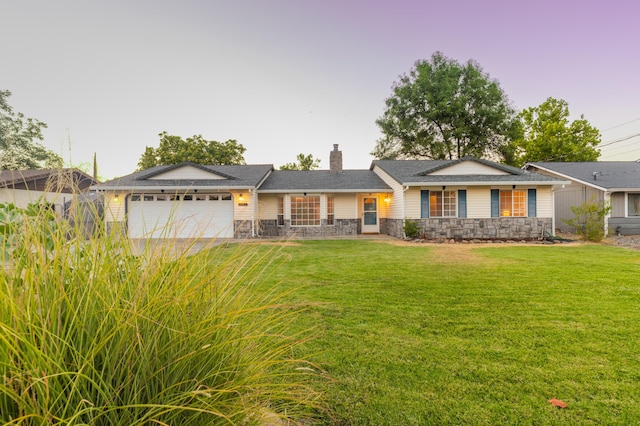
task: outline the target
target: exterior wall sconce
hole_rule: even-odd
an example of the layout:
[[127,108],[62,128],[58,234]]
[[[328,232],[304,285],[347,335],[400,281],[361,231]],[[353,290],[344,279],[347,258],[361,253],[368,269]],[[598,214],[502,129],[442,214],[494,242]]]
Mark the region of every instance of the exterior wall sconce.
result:
[[239,196],[238,201],[240,202],[244,202],[244,198],[242,192]]
[[119,194],[115,194],[113,198],[114,203],[115,202],[119,202]]
[[389,196],[385,196],[384,198],[384,202],[387,204],[391,203],[390,202],[390,198]]

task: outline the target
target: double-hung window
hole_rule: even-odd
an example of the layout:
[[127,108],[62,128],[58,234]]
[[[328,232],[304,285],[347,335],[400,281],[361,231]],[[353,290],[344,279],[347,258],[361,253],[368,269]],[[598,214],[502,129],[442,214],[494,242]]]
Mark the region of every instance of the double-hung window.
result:
[[442,190],[444,191],[429,191],[429,209],[430,217],[456,217],[457,208],[456,207],[457,191]]
[[334,225],[335,223],[334,216],[335,218],[334,209],[334,197],[330,196],[328,196],[326,200],[327,200],[327,225]]
[[500,217],[526,217],[527,215],[526,211],[527,199],[527,195],[525,190],[500,190]]
[[277,200],[277,226],[284,226],[284,197],[278,197]]
[[640,193],[631,193],[629,194],[628,195],[628,210],[627,212],[628,216],[640,216]]

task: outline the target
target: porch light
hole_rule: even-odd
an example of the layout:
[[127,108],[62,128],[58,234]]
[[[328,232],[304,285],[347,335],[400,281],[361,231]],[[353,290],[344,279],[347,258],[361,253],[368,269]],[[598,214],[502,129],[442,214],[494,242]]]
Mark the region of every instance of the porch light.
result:
[[238,197],[239,202],[244,202],[244,198],[242,193],[239,195],[239,199]]
[[388,195],[384,197],[384,202],[387,204],[391,203],[390,202],[390,198]]
[[118,202],[119,200],[119,195],[117,194],[115,194],[113,198],[114,203],[115,202]]

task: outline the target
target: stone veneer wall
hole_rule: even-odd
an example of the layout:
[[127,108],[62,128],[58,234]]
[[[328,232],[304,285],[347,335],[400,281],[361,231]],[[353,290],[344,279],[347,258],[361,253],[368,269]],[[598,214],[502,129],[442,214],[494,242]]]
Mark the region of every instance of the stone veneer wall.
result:
[[243,220],[234,220],[234,239],[247,239],[252,237],[252,232],[251,221]]
[[316,238],[320,239],[325,237],[352,236],[360,233],[360,219],[335,219],[335,225],[327,225],[325,220],[323,219],[320,226],[314,226],[302,227],[298,226],[292,227],[289,220],[285,220],[285,226],[278,226],[276,220],[260,220],[260,228],[259,235],[265,237],[301,237]]
[[[445,238],[450,239],[528,239],[544,237],[552,234],[552,218],[517,218],[511,217],[507,218],[468,219],[450,218],[436,218],[418,219],[412,220],[418,223],[422,238],[433,239]],[[403,219],[381,219],[381,232],[397,237],[403,238]]]

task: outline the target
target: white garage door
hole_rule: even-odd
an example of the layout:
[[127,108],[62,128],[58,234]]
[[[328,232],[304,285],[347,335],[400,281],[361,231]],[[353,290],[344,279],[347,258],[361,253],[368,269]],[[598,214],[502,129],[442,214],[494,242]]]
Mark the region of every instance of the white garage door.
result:
[[231,194],[195,194],[191,195],[135,194],[129,198],[128,207],[128,228],[130,238],[232,238],[234,232],[233,209],[233,200]]

